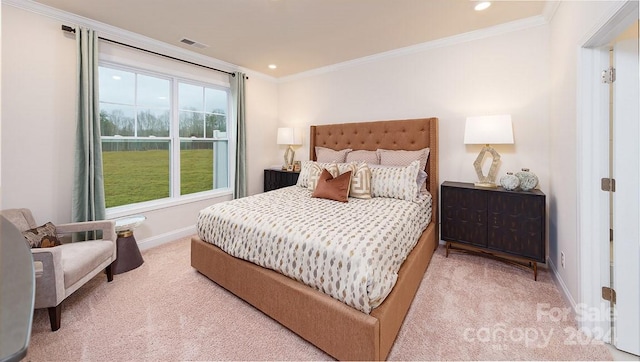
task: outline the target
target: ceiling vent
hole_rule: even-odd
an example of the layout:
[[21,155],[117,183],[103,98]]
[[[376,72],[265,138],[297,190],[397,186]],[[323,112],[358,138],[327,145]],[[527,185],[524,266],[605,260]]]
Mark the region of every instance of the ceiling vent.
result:
[[182,38],[180,41],[180,42],[185,44],[191,46],[202,49],[210,47],[208,45],[186,38]]

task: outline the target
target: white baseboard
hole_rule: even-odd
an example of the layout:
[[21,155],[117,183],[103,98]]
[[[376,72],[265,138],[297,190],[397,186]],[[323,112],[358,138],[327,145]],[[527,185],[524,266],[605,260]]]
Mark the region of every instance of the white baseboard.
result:
[[556,267],[548,257],[547,262],[548,267],[551,271],[551,274],[556,285],[557,286],[566,302],[571,306],[572,311],[576,311],[577,304],[575,300],[569,291],[566,285],[563,280],[560,276],[558,271]]
[[162,234],[148,238],[138,241],[138,245],[141,250],[146,250],[175,240],[195,234],[197,233],[195,225],[184,228],[175,230]]

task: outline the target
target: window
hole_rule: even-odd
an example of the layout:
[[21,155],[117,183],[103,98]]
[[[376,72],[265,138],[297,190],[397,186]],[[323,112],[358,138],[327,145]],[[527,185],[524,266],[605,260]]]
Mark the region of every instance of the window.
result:
[[169,198],[178,198],[184,195],[204,192],[229,187],[228,160],[229,156],[228,129],[229,89],[215,85],[194,83],[184,79],[102,64],[99,68],[100,84],[100,112],[105,194],[107,208]]

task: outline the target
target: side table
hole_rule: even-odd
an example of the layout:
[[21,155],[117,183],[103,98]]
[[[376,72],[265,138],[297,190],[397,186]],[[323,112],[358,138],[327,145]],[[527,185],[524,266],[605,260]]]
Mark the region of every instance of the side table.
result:
[[264,192],[266,192],[284,187],[296,185],[300,172],[301,171],[290,171],[275,169],[264,169]]
[[500,187],[492,188],[477,187],[471,183],[445,181],[441,186],[441,239],[446,241],[446,257],[452,249],[464,252],[475,252],[514,265],[534,270],[534,280],[537,280],[537,263],[544,263],[546,255],[545,214],[545,195],[541,190],[521,191],[508,191]]
[[144,263],[143,259],[133,233],[133,230],[143,222],[147,218],[142,215],[135,215],[133,216],[125,217],[115,220],[115,230],[117,234],[117,239],[116,243],[117,247],[117,258],[112,264],[112,270],[113,274],[120,274],[135,269]]

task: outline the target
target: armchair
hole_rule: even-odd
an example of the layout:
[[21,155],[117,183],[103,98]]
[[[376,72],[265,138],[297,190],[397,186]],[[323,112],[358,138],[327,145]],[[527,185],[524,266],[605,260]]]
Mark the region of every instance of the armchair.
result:
[[[108,282],[113,280],[111,265],[116,258],[116,243],[115,222],[111,220],[103,220],[55,225],[56,234],[68,234],[78,232],[101,230],[103,239],[66,243],[52,247],[31,249],[36,273],[35,309],[48,308],[52,332],[58,330],[61,323],[61,302],[104,269],[107,275]],[[18,228],[21,232],[38,227],[29,209],[8,209],[0,211],[1,215]]]

